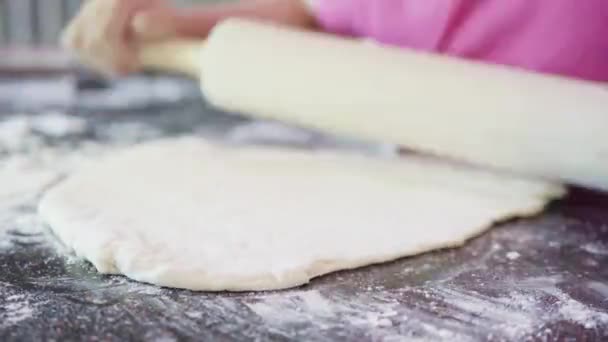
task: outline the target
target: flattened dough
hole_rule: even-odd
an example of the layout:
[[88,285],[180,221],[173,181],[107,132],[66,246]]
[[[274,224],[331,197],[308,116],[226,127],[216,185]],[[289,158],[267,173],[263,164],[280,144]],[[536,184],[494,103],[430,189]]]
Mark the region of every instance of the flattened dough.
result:
[[445,247],[457,246],[487,229],[497,220],[534,214],[542,210],[547,201],[563,194],[563,187],[554,184],[506,177],[414,156],[406,157],[399,160],[379,159],[337,152],[314,152],[262,147],[230,147],[211,144],[194,137],[143,144],[92,163],[49,191],[40,202],[39,211],[60,239],[80,256],[92,262],[99,272],[123,274],[133,279],[158,285],[196,290],[231,291],[279,289],[304,284],[314,277],[334,271],[368,265]]

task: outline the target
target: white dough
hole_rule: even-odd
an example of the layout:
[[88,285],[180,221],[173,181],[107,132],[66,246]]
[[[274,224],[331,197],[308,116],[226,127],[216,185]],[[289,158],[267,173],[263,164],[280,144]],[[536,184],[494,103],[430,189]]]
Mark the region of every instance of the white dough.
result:
[[400,159],[379,159],[337,152],[316,152],[260,147],[230,147],[210,144],[194,137],[139,145],[89,165],[47,193],[40,203],[39,211],[60,239],[80,256],[92,262],[99,272],[123,274],[133,279],[158,285],[197,290],[230,291],[278,289],[300,285],[319,275],[391,260],[444,247],[457,246],[487,229],[497,220],[538,213],[551,198],[560,197],[565,192],[560,185],[508,177],[448,164],[422,157],[411,156]]

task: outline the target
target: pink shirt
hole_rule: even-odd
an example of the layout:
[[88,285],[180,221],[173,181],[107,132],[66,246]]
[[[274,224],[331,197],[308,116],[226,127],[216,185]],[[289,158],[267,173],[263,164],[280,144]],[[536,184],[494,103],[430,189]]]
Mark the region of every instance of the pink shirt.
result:
[[331,32],[375,39],[379,42],[501,64],[516,66],[547,73],[551,73],[593,80],[608,81],[608,0],[317,0],[315,10],[319,24],[326,30]]

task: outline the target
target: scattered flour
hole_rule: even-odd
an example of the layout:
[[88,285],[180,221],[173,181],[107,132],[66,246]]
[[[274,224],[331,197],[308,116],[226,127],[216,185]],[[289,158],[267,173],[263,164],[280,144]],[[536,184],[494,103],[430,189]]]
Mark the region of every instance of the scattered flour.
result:
[[0,329],[4,329],[21,323],[27,320],[35,318],[38,314],[40,306],[45,304],[43,302],[37,301],[29,294],[18,293],[17,289],[11,285],[0,282],[0,294],[3,294],[0,298]]
[[203,317],[203,313],[199,311],[188,311],[184,313],[186,316],[192,319],[199,319]]
[[[152,296],[156,296],[161,295],[166,292],[164,289],[158,286],[152,285],[131,280],[123,276],[113,276],[107,280],[107,286],[116,289],[120,288],[124,293],[133,293],[143,295]],[[81,262],[83,260],[78,260]]]
[[141,109],[146,109],[153,105],[169,104],[192,99],[198,99],[200,96],[200,90],[193,86],[178,79],[158,78],[141,78],[133,77],[112,84],[112,88],[104,91],[85,92],[80,94],[78,101],[80,105],[97,109],[101,107],[111,110],[127,109],[131,111]]
[[229,131],[224,139],[229,143],[244,144],[275,144],[312,147],[320,145],[335,148],[354,151],[365,154],[370,154],[375,156],[388,158],[397,156],[399,152],[398,146],[390,144],[384,144],[372,143],[341,137],[330,136],[325,136],[317,132],[272,121],[254,121],[239,125]]
[[24,143],[26,143],[31,132],[28,118],[25,116],[19,115],[4,121],[0,121],[0,148],[9,151],[20,149]]
[[1,326],[6,327],[12,326],[22,321],[33,317],[33,309],[28,302],[14,295],[6,298],[7,302],[2,309],[5,310],[4,314],[0,316],[3,323],[0,323]]
[[45,227],[45,225],[35,213],[23,213],[19,215],[3,215],[7,213],[0,212],[3,216],[0,217],[0,252],[4,252],[9,251],[18,245],[26,245],[30,246],[35,244],[54,247],[56,250],[61,251],[63,247],[55,239],[51,238],[49,231]]
[[376,313],[368,313],[367,317],[369,324],[375,327],[390,327],[393,325],[391,320],[385,317],[383,317]]
[[31,130],[39,132],[51,137],[64,137],[70,135],[80,134],[86,131],[87,127],[86,122],[84,119],[72,116],[69,116],[60,112],[49,112],[34,116],[29,118],[29,125]]
[[592,281],[587,284],[588,287],[598,294],[604,297],[602,301],[604,303],[608,303],[608,285],[599,282],[593,281]]
[[[269,325],[285,330],[290,326],[306,325],[317,331],[349,327],[358,329],[367,334],[362,339],[398,341],[404,338],[424,337],[424,340],[435,340],[448,337],[464,341],[469,340],[466,336],[442,327],[441,320],[431,316],[426,317],[414,309],[400,308],[407,311],[405,315],[399,311],[399,292],[369,293],[360,293],[355,296],[344,297],[337,295],[326,295],[318,290],[305,290],[256,296],[247,303],[248,307],[265,321]],[[427,322],[434,320],[439,325],[434,325]]]
[[146,124],[141,122],[130,122],[126,123],[113,123],[109,124],[109,128],[104,132],[104,136],[114,143],[127,143],[127,144],[140,141],[141,139],[150,138],[161,136],[161,131]]
[[[549,324],[567,321],[589,329],[594,329],[608,324],[608,314],[579,302],[558,287],[561,277],[528,278],[518,290],[494,296],[487,296],[453,285],[436,283],[408,289],[359,293],[355,296],[344,297],[321,290],[300,290],[252,296],[246,305],[268,324],[282,330],[289,330],[290,326],[312,325],[311,329],[321,330],[336,329],[346,326],[370,333],[363,338],[377,340],[416,340],[422,341],[445,340],[471,341],[480,338],[471,334],[476,331],[484,331],[494,338],[513,340],[523,340],[532,336],[541,337],[552,333],[543,327]],[[430,304],[424,309],[401,305],[399,301],[406,294],[416,294],[424,297]],[[500,294],[501,284],[495,284],[496,290]],[[547,300],[551,297],[558,300]]]
[[507,253],[506,254],[506,258],[510,260],[516,260],[520,257],[520,253],[519,253],[515,251],[511,251]]
[[35,115],[24,115],[26,114],[8,116],[5,120],[0,121],[0,149],[9,152],[34,151],[44,146],[41,140],[42,137],[62,137],[84,133],[87,128],[86,123],[84,119],[57,112],[48,112]]
[[598,255],[608,255],[608,246],[607,246],[600,242],[592,242],[582,245],[580,248],[585,251],[591,254]]
[[433,294],[438,296],[450,306],[444,310],[447,314],[474,326],[482,326],[490,330],[497,336],[506,336],[510,339],[515,339],[522,338],[535,330],[536,326],[540,323],[541,319],[538,315],[540,310],[537,311],[533,301],[533,297],[522,299],[515,295],[496,298],[484,296],[470,291],[457,288],[451,288],[447,286],[442,286],[430,290]]
[[[495,330],[495,336],[507,336],[512,339],[521,339],[535,332],[539,331],[542,326],[552,322],[567,321],[591,329],[608,324],[608,313],[596,309],[573,299],[570,295],[559,288],[560,277],[542,277],[538,278],[530,278],[520,283],[519,290],[504,295],[496,298],[481,295],[445,286],[435,288],[431,291],[439,296],[453,307],[449,314],[457,318],[460,313],[461,319],[477,324],[482,324]],[[558,301],[547,301],[548,297],[553,297]]]
[[162,288],[158,286],[141,283],[132,281],[128,281],[128,283],[127,288],[129,292],[135,292],[139,294],[150,295],[148,296],[160,295],[164,292]]
[[315,134],[306,130],[289,126],[275,122],[258,121],[256,122],[249,122],[238,126],[228,132],[227,139],[228,141],[241,144],[248,143],[290,143],[298,145],[306,145],[311,143],[315,138]]
[[583,326],[587,329],[597,328],[600,325],[605,326],[608,322],[608,312],[603,312],[587,306],[572,298],[571,296],[555,287],[547,290],[548,293],[554,296],[558,299],[557,306],[557,314],[564,320],[576,323]]

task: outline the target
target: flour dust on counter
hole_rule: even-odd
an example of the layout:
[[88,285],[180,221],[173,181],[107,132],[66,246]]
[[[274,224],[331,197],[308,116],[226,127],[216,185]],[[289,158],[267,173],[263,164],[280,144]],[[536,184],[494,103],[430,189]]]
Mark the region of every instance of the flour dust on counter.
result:
[[[442,340],[475,341],[471,336],[469,329],[485,325],[485,337],[489,340],[504,338],[508,340],[518,340],[537,332],[537,337],[547,338],[555,333],[548,327],[553,323],[565,321],[581,325],[588,329],[596,329],[608,323],[608,313],[583,305],[558,287],[563,280],[558,276],[526,279],[526,286],[520,290],[505,291],[501,283],[488,286],[499,294],[493,296],[469,291],[448,282],[402,289],[371,289],[359,293],[356,297],[332,294],[331,289],[311,290],[302,290],[256,296],[246,300],[246,306],[268,324],[278,329],[313,322],[312,330],[329,330],[341,324],[363,328],[375,340],[399,340],[407,336],[424,340]],[[403,298],[421,296],[428,300],[428,307],[402,307]],[[544,302],[552,298],[558,299],[548,305]]]
[[414,155],[398,158],[371,158],[351,153],[301,151],[287,148],[235,147],[207,142],[199,137],[163,140],[137,146],[90,163],[45,194],[40,203],[39,211],[58,237],[78,255],[90,261],[100,272],[124,274],[136,280],[165,286],[197,290],[238,291],[280,289],[301,285],[318,276],[340,270],[365,266],[446,247],[458,246],[487,229],[495,222],[513,217],[534,215],[541,211],[547,202],[564,194],[562,187],[554,184],[506,176]]
[[21,293],[18,288],[11,285],[0,282],[0,294],[2,297],[0,311],[0,329],[5,329],[17,325],[22,322],[35,318],[39,313],[39,307],[45,303],[35,300],[32,295]]
[[[580,222],[568,222],[568,227],[555,229],[554,218],[546,217],[530,221],[534,226],[523,224],[497,228],[461,248],[422,256],[366,269],[332,274],[302,288],[273,292],[237,293],[205,293],[157,287],[116,276],[98,276],[82,262],[66,268],[59,263],[50,262],[45,273],[30,273],[25,289],[5,282],[12,278],[0,274],[0,308],[0,318],[7,318],[0,326],[0,337],[11,331],[30,337],[51,336],[68,337],[52,327],[81,331],[82,336],[105,336],[109,340],[124,340],[138,335],[153,340],[211,339],[223,337],[238,340],[339,340],[426,341],[447,340],[470,341],[517,341],[528,340],[559,341],[573,336],[584,337],[592,341],[607,337],[605,328],[608,323],[605,285],[590,280],[593,276],[578,277],[566,270],[549,271],[535,256],[535,251],[548,247],[546,242],[556,240],[554,251],[575,246],[585,236],[576,231]],[[505,256],[505,251],[515,249],[522,255],[514,266]],[[557,253],[545,261],[554,267]],[[519,238],[528,244],[517,247]],[[526,269],[524,276],[518,269]],[[13,272],[17,265],[8,267]]]

